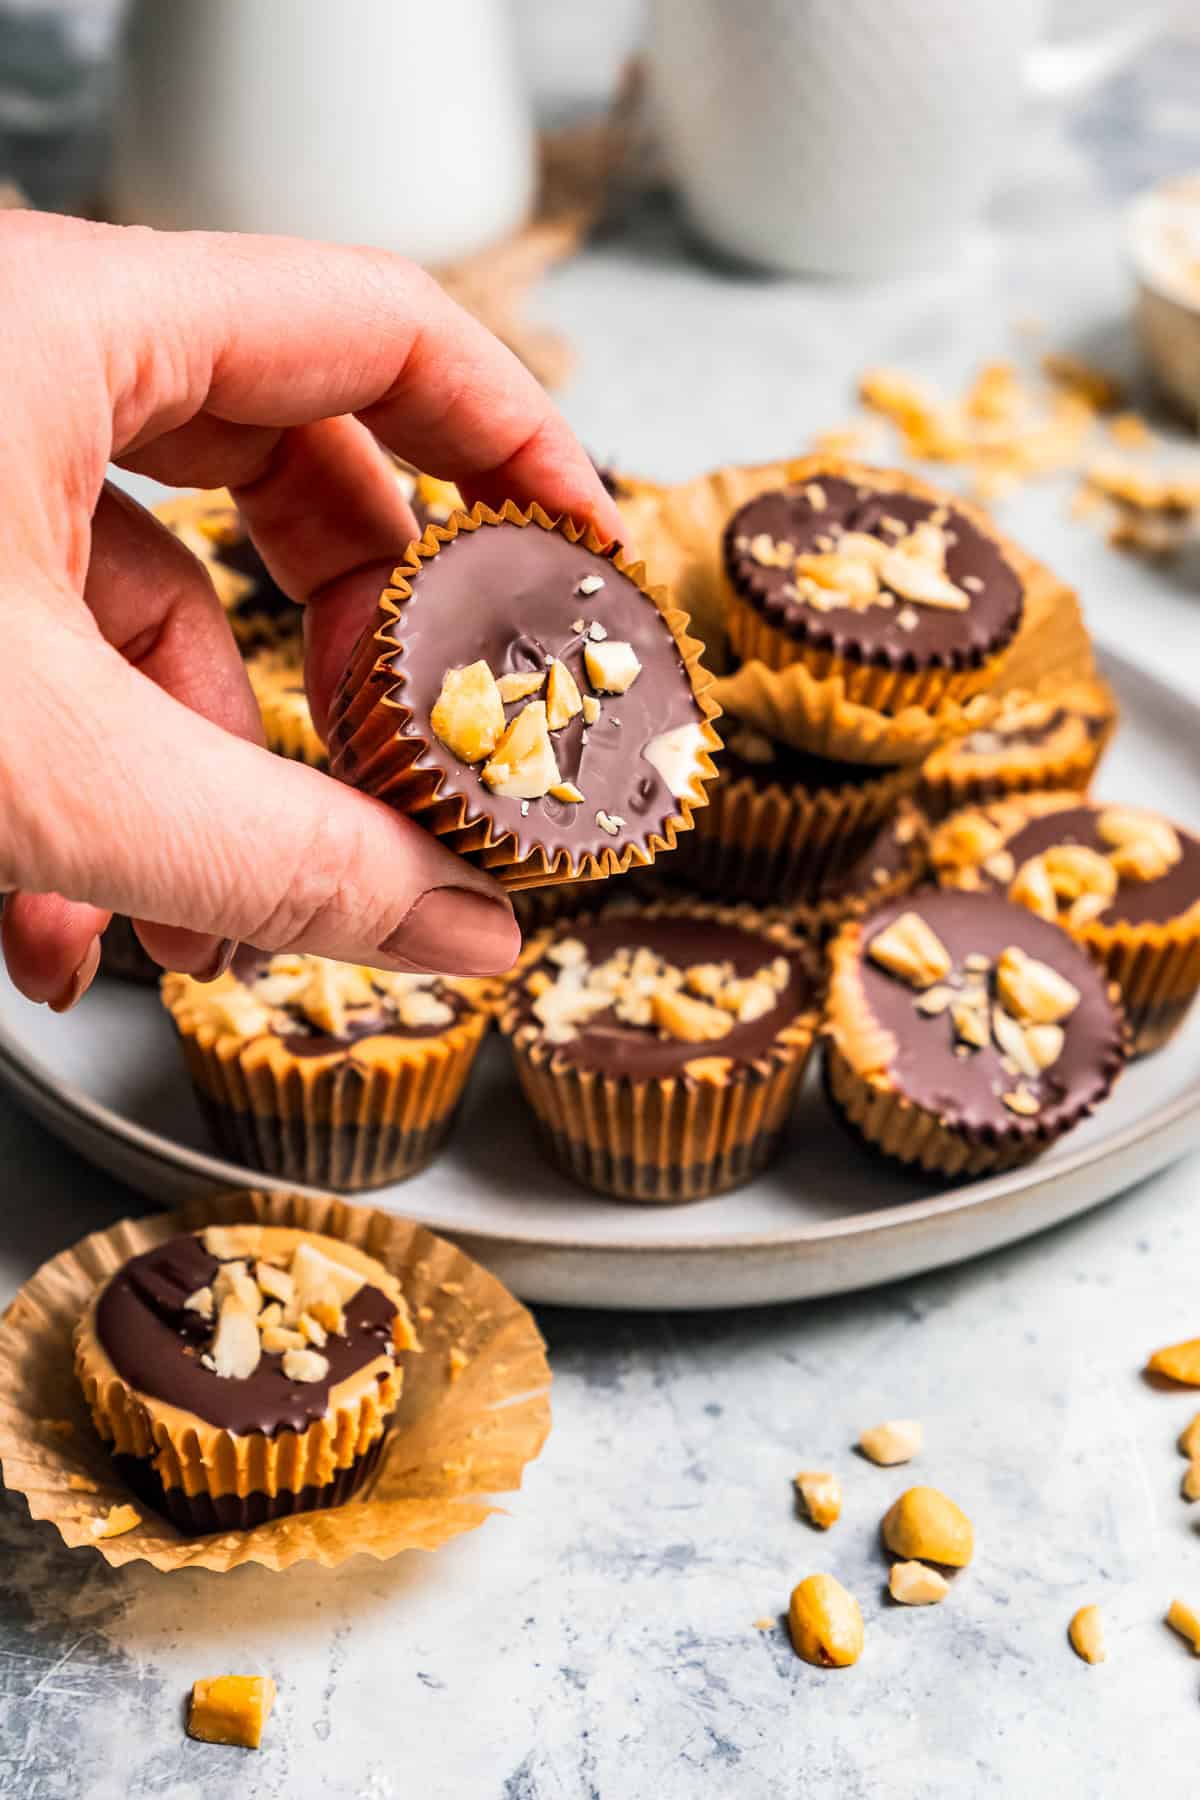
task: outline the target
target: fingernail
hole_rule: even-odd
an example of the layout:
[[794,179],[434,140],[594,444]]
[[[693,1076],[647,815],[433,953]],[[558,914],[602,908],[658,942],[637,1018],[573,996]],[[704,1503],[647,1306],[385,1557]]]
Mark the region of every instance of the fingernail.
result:
[[210,960],[202,969],[196,972],[193,978],[201,983],[208,983],[216,980],[229,969],[238,947],[238,941],[231,938],[226,938],[218,941]]
[[64,1014],[73,1008],[85,994],[95,976],[99,966],[101,950],[99,938],[94,938],[80,963],[62,993],[54,1000],[49,1003],[50,1010],[57,1014]]
[[449,886],[430,889],[416,900],[398,928],[378,946],[381,953],[402,960],[419,970],[464,975],[493,975],[508,971],[520,948],[520,934],[510,905],[503,899],[492,899],[472,889]]

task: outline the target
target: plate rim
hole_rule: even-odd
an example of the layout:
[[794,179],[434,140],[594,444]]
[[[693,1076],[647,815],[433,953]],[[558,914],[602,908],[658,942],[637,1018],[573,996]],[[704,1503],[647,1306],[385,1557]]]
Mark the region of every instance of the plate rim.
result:
[[[1102,1165],[1192,1119],[1200,1141],[1200,1071],[1180,1093],[1115,1132],[1056,1159],[1048,1169],[1040,1159],[1015,1170],[875,1208],[811,1224],[720,1237],[580,1238],[563,1231],[443,1219],[418,1209],[414,1216],[433,1229],[484,1244],[520,1246],[524,1250],[644,1257],[670,1255],[696,1257],[742,1255],[831,1244],[843,1239],[903,1232],[949,1214],[957,1215],[1077,1175],[1091,1165]],[[0,1085],[34,1101],[36,1107],[76,1126],[81,1121],[120,1144],[127,1152],[223,1186],[247,1186],[316,1195],[326,1191],[248,1168],[176,1142],[124,1116],[49,1070],[0,1019]],[[1141,683],[1187,709],[1200,724],[1200,704],[1163,677],[1105,643],[1096,644],[1101,662],[1123,682]]]

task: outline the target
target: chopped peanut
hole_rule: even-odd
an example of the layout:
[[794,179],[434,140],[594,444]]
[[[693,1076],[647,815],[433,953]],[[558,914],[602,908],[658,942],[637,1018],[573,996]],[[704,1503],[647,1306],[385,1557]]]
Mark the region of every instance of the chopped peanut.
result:
[[505,728],[504,706],[500,691],[487,662],[481,659],[464,668],[453,668],[446,671],[439,697],[430,714],[430,724],[436,736],[461,761],[472,764],[484,760],[493,752]]
[[223,1676],[194,1682],[192,1690],[187,1727],[188,1734],[199,1741],[256,1749],[260,1747],[262,1734],[276,1697],[276,1685],[270,1677],[252,1676]]
[[1168,1625],[1191,1644],[1194,1653],[1200,1656],[1200,1615],[1190,1605],[1179,1598],[1174,1598],[1171,1602],[1165,1617]]
[[949,1583],[939,1572],[918,1561],[904,1561],[893,1564],[889,1573],[889,1591],[893,1599],[904,1605],[924,1605],[940,1603],[949,1593]]
[[1200,1386],[1200,1338],[1164,1347],[1151,1355],[1146,1366],[1148,1371],[1166,1376],[1185,1385]]
[[884,1517],[882,1531],[885,1546],[894,1554],[906,1560],[924,1560],[952,1567],[966,1566],[972,1559],[974,1547],[973,1529],[970,1520],[952,1500],[932,1487],[916,1486],[903,1493]]
[[103,1518],[95,1519],[91,1522],[91,1533],[96,1540],[106,1539],[122,1535],[136,1528],[142,1521],[142,1515],[130,1504],[119,1504],[110,1508]]
[[841,1510],[841,1488],[837,1476],[830,1472],[804,1471],[795,1475],[794,1482],[811,1522],[822,1530],[828,1529],[839,1518]]
[[884,1423],[863,1431],[859,1440],[859,1446],[871,1461],[881,1466],[893,1466],[911,1461],[921,1449],[923,1436],[921,1424],[915,1420],[897,1420]]
[[908,911],[897,918],[870,941],[867,952],[870,958],[914,987],[923,989],[945,979],[952,969],[952,960],[944,945],[922,917],[914,911]]
[[841,1667],[853,1665],[860,1657],[863,1645],[863,1625],[861,1611],[855,1598],[830,1574],[814,1574],[801,1581],[792,1592],[789,1607],[789,1627],[794,1649],[801,1658],[817,1667]]
[[1079,1609],[1071,1619],[1069,1627],[1070,1642],[1079,1657],[1087,1663],[1094,1664],[1106,1660],[1101,1613],[1094,1603]]

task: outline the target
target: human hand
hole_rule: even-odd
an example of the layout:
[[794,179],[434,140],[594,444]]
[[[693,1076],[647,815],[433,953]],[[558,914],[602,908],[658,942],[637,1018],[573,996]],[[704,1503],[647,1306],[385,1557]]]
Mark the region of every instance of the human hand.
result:
[[468,501],[535,500],[620,535],[620,519],[587,458],[541,389],[511,355],[416,267],[382,252],[267,238],[156,233],[17,212],[0,221],[0,295],[9,346],[6,427],[0,446],[0,600],[6,627],[0,682],[0,875],[3,951],[17,987],[62,1011],[85,993],[99,963],[99,935],[115,910],[132,915],[144,946],[163,966],[212,977],[240,941],[395,968],[487,975],[509,967],[520,941],[509,903],[497,883],[386,806],[262,749],[259,716],[227,622],[201,564],[149,514],[105,480],[108,461],[177,486],[230,487],[274,579],[305,608],[307,686],[319,730],[344,663],[416,525],[376,440],[459,485]]

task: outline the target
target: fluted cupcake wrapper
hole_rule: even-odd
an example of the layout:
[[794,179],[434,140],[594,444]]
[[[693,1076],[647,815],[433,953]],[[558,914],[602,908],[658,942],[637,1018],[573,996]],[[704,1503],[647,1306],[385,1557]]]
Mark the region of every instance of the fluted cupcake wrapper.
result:
[[1108,927],[1097,920],[1072,932],[1104,970],[1119,990],[1132,1034],[1132,1054],[1136,1057],[1151,1053],[1167,1042],[1181,1026],[1200,988],[1200,901],[1179,919],[1162,925],[1122,923]]
[[[483,1523],[495,1509],[494,1495],[519,1487],[526,1463],[539,1452],[549,1427],[548,1374],[543,1344],[527,1309],[460,1250],[410,1221],[330,1197],[244,1191],[191,1201],[177,1217],[159,1213],[93,1234],[49,1261],[22,1288],[0,1323],[0,1354],[7,1374],[0,1399],[0,1466],[10,1494],[23,1494],[34,1519],[51,1521],[67,1548],[85,1547],[115,1566],[140,1560],[163,1572],[192,1567],[221,1573],[249,1561],[277,1571],[303,1560],[334,1568],[356,1553],[385,1559],[407,1549],[430,1550]],[[72,1339],[81,1315],[102,1283],[132,1257],[183,1231],[219,1223],[289,1227],[338,1238],[381,1264],[399,1284],[416,1322],[422,1352],[408,1359],[403,1387],[377,1466],[348,1503],[259,1522],[254,1529],[224,1527],[210,1537],[184,1537],[157,1511],[143,1512],[134,1528],[109,1538],[98,1534],[111,1507],[129,1503],[122,1465],[114,1462],[95,1433],[73,1368]],[[247,1498],[245,1525],[256,1524]]]
[[945,699],[932,709],[911,705],[894,714],[851,700],[839,675],[820,680],[806,664],[795,662],[777,669],[758,659],[744,662],[739,669],[715,683],[714,694],[719,705],[746,724],[796,748],[830,760],[888,768],[921,763],[940,746],[965,733],[986,726],[995,714],[995,700],[991,694],[977,694],[965,703]]
[[[406,1178],[429,1164],[448,1132],[489,1022],[486,1012],[472,1010],[438,1036],[362,1040],[355,1048],[361,1055],[296,1056],[278,1036],[242,1040],[207,1026],[185,1029],[177,1023],[187,1066],[213,1135],[229,1159],[305,1185],[355,1191]],[[361,1060],[364,1042],[377,1047],[370,1061]],[[163,997],[170,1010],[173,986],[167,977]]]
[[826,940],[845,923],[863,917],[870,911],[913,890],[928,873],[928,830],[918,810],[901,800],[898,820],[911,818],[913,830],[899,866],[881,881],[868,869],[863,879],[854,879],[854,873],[847,877],[844,884],[810,902],[767,908],[764,916],[778,920],[797,933],[816,941]]
[[680,847],[671,871],[701,890],[729,900],[744,900],[773,907],[817,904],[830,883],[853,866],[903,796],[914,787],[919,770],[912,767],[880,771],[872,780],[825,788],[756,783],[750,776],[730,780],[723,772],[709,794],[709,805],[697,816],[692,836]]
[[[699,1199],[740,1185],[766,1166],[779,1146],[813,1043],[821,1014],[818,1001],[783,1027],[763,1057],[742,1065],[721,1054],[719,1043],[699,1047],[679,1076],[640,1078],[608,1075],[577,1065],[545,1041],[522,1041],[519,1009],[512,1003],[501,1012],[500,1024],[510,1041],[520,1083],[553,1160],[584,1185],[615,1198],[648,1202],[672,1202]],[[747,907],[723,908],[678,900],[632,910],[634,928],[639,917],[711,918],[750,929],[777,942],[782,952],[805,950],[793,933]],[[551,933],[526,947],[511,979],[515,982],[542,953]],[[554,935],[570,929],[564,922]]]
[[[990,803],[1013,795],[1049,790],[1086,792],[1116,728],[1118,717],[1117,701],[1105,684],[1098,682],[1087,684],[1096,697],[1096,719],[1103,722],[1097,734],[1069,744],[1057,752],[1050,745],[1040,757],[1006,754],[1003,748],[986,757],[974,756],[956,767],[953,744],[934,755],[921,769],[919,800],[928,817],[938,821],[967,806]],[[1048,702],[1054,691],[1042,690]]]
[[[703,784],[716,776],[710,753],[722,747],[711,723],[721,712],[710,694],[714,680],[699,660],[704,646],[688,632],[688,615],[671,605],[663,589],[648,585],[644,564],[626,559],[620,547],[565,518],[554,520],[537,504],[523,511],[508,501],[499,512],[482,505],[454,514],[445,525],[432,525],[409,550],[380,599],[381,623],[361,638],[335,697],[330,743],[333,774],[414,818],[458,853],[470,858],[511,889],[604,878],[651,866],[659,853],[673,849],[680,834],[691,829],[694,813],[704,804]],[[404,683],[391,661],[403,647],[405,603],[422,565],[458,534],[503,524],[557,533],[608,560],[656,606],[670,632],[692,689],[702,722],[703,746],[694,793],[677,798],[677,811],[657,830],[619,849],[602,847],[572,855],[565,847],[553,853],[537,841],[523,852],[515,834],[497,827],[477,797],[447,789],[440,773],[414,766],[429,743],[404,701]]]
[[1018,691],[1037,693],[1070,684],[1097,679],[1094,648],[1076,592],[1048,568],[1010,540],[1006,542],[1006,553],[1023,581],[1025,603],[1021,626],[1006,652],[991,691],[998,695]]

